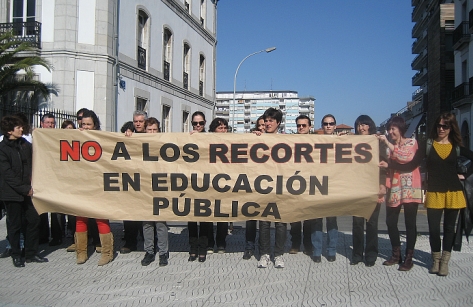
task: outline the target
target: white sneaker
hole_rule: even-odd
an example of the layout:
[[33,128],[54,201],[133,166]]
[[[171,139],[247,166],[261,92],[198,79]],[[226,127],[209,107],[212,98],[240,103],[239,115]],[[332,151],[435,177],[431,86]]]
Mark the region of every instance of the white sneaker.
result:
[[284,261],[282,256],[279,256],[275,257],[275,262],[274,264],[275,268],[284,268]]
[[262,256],[261,254],[260,260],[258,262],[258,268],[267,268],[267,266],[268,266],[270,262],[270,258],[268,254],[263,254]]

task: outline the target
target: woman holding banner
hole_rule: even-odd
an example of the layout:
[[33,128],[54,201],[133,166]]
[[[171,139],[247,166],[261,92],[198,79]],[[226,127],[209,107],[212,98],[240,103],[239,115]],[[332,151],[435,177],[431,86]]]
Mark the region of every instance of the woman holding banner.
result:
[[[364,229],[365,219],[362,217],[353,217],[353,226],[352,230],[353,236],[353,251],[351,265],[355,265],[363,261],[363,256],[365,259],[365,265],[368,267],[374,266],[378,255],[378,220],[381,204],[384,200],[386,189],[385,185],[386,181],[386,172],[384,169],[380,169],[378,199],[377,204],[369,220],[366,220],[366,248],[364,245]],[[376,126],[373,120],[368,115],[361,115],[355,120],[355,135],[372,135],[376,134]],[[384,142],[380,142],[380,160],[387,161],[386,148]]]
[[[113,235],[110,228],[109,221],[105,219],[96,219],[97,227],[98,225],[99,235],[102,247],[101,254],[101,258],[98,263],[100,267],[112,261],[114,256],[113,239]],[[77,264],[82,264],[86,262],[88,258],[87,251],[87,227],[88,217],[82,217],[76,216],[76,223],[75,242],[76,248]],[[90,110],[85,110],[82,116],[81,130],[100,130],[100,122],[94,111]]]
[[[390,259],[386,260],[383,264],[389,266],[400,263],[399,271],[409,271],[413,266],[413,257],[417,234],[416,221],[418,206],[422,201],[421,177],[418,166],[412,171],[404,172],[396,170],[389,170],[386,181],[386,186],[389,190],[386,202],[386,221],[389,235],[392,247],[392,255]],[[394,116],[388,123],[387,128],[391,141],[388,140],[385,135],[380,135],[378,138],[388,146],[391,161],[397,162],[401,164],[405,164],[412,161],[418,149],[418,145],[415,139],[405,138],[404,135],[407,129],[407,125],[402,117]],[[402,263],[400,235],[399,236],[398,221],[401,208],[403,206],[406,229],[406,254],[404,263]]]
[[[213,223],[209,230],[208,241],[208,250],[213,250],[215,243],[217,244],[217,253],[221,254],[225,253],[226,245],[226,237],[228,233],[228,222],[217,222],[216,236],[214,240],[213,227]],[[209,132],[218,133],[228,133],[228,120],[221,118],[216,118],[212,120],[209,126]]]
[[[207,253],[208,241],[208,235],[212,226],[213,228],[213,223],[209,222],[200,222],[200,228],[198,228],[197,222],[188,222],[189,242],[190,248],[188,261],[194,261],[198,259],[199,262],[205,262]],[[206,122],[204,112],[197,111],[192,114],[192,118],[191,122],[193,127],[191,134],[196,133],[205,132],[205,126]]]

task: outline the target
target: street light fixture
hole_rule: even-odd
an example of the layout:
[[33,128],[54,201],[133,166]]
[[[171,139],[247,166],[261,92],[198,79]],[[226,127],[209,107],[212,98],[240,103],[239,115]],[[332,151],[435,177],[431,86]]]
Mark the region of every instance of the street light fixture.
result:
[[234,81],[233,98],[233,105],[232,122],[231,120],[232,126],[232,132],[236,131],[234,130],[236,129],[234,120],[236,108],[236,103],[235,99],[236,93],[236,81],[238,72],[240,67],[244,61],[250,57],[259,53],[265,52],[268,53],[273,51],[276,50],[276,47],[269,47],[271,48],[264,49],[250,54],[243,59],[239,64],[236,70],[234,77]]

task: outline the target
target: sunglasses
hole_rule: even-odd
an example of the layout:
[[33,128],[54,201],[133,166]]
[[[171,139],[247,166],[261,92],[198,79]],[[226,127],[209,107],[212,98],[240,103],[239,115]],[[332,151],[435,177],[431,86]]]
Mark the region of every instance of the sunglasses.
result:
[[335,122],[323,122],[323,126],[335,126]]
[[205,121],[194,122],[193,120],[192,125],[193,126],[198,126],[196,125],[204,126],[205,125]]
[[297,128],[303,127],[302,128],[308,127],[307,126],[307,124],[297,124]]
[[449,130],[450,128],[450,126],[449,125],[437,124],[437,128],[445,130]]

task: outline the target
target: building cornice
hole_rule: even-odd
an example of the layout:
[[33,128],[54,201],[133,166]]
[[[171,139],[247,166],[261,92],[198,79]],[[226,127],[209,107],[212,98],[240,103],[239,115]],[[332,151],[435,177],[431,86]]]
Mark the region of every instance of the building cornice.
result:
[[186,11],[184,7],[174,0],[161,0],[167,6],[178,16],[185,22],[193,29],[206,39],[209,44],[216,45],[216,37],[202,27],[202,25]]

